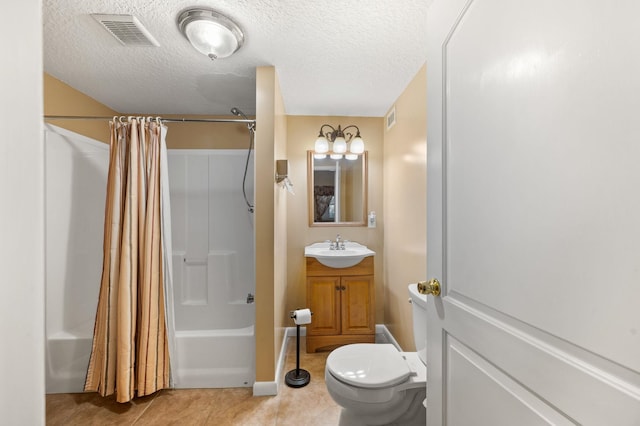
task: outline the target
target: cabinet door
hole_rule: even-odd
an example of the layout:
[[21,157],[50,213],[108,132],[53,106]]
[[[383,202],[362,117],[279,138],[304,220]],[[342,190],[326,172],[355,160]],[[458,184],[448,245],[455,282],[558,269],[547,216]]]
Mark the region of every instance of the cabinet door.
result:
[[375,305],[373,283],[373,276],[341,277],[341,304],[342,334],[375,334],[374,313]]
[[307,280],[307,298],[309,307],[313,314],[311,323],[306,326],[308,335],[333,335],[340,334],[340,277],[309,277]]

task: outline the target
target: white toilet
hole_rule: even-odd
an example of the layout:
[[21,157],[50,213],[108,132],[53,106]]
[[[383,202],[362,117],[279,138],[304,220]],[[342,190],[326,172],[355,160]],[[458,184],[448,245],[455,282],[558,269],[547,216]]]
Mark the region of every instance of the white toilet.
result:
[[392,344],[351,344],[336,349],[328,356],[325,369],[325,380],[329,394],[342,408],[340,419],[340,426],[381,425],[415,425],[424,426],[426,422],[426,409],[423,403],[426,397],[426,296],[418,293],[416,284],[411,284],[408,288],[413,309],[413,331],[417,352],[399,352]]

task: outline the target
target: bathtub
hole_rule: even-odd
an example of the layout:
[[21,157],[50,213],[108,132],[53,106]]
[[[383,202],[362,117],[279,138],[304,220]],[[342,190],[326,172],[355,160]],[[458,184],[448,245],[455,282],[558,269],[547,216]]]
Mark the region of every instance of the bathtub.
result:
[[[175,336],[176,350],[172,362],[177,363],[174,380],[176,388],[209,388],[252,387],[255,380],[255,339],[254,326],[250,325],[244,328],[204,330],[177,330]],[[46,348],[46,393],[82,393],[91,351],[92,335],[82,330],[74,330],[48,334]],[[255,306],[250,303],[244,310],[251,314]]]
[[[252,387],[255,380],[255,342],[254,325],[242,328],[211,330],[191,330],[175,331],[176,353],[172,361],[177,363],[175,378],[175,388],[209,388]],[[46,353],[46,393],[75,393],[83,391],[91,350],[92,336],[85,333],[72,331],[52,334],[47,337]]]
[[72,332],[61,332],[47,336],[46,349],[46,393],[74,393],[83,391],[87,368],[89,361],[92,341],[90,336],[75,334]]
[[[252,220],[246,209],[241,195],[230,198],[226,187],[218,188],[213,185],[226,185],[238,193],[238,182],[242,181],[245,151],[169,152],[172,195],[173,260],[175,333],[175,348],[171,359],[176,388],[250,387],[255,382],[255,307],[248,296],[255,291],[255,282]],[[102,266],[102,238],[108,157],[108,149],[106,145],[54,126],[46,125],[45,190],[46,226],[46,393],[69,393],[82,392],[89,362]],[[201,206],[203,199],[187,200],[191,185],[197,185],[198,193],[213,194],[216,199]],[[203,241],[198,240],[198,251],[188,244],[204,234],[197,230],[211,227],[210,235]],[[222,225],[209,226],[210,215],[223,218]],[[199,176],[207,176],[211,183],[196,181]],[[227,212],[221,208],[233,205],[235,211]],[[209,170],[223,172],[219,178]],[[188,228],[195,223],[201,228],[195,230]],[[254,181],[251,173],[247,180]],[[184,238],[191,231],[191,238]]]
[[254,325],[237,329],[176,331],[177,361],[176,388],[212,388],[245,387],[253,386],[255,379],[255,349]]

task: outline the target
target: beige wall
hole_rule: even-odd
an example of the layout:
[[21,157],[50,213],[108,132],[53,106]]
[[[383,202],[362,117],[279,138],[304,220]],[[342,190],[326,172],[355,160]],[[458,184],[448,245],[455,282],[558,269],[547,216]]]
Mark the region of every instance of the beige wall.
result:
[[[44,94],[44,114],[49,115],[72,116],[111,116],[118,115],[118,113],[104,105],[57,79],[45,73],[44,74],[43,84]],[[98,120],[50,120],[49,123],[86,136],[105,143],[109,143],[110,132],[108,121]]]
[[256,77],[257,81],[256,110],[255,185],[255,209],[256,269],[256,381],[261,382],[275,381],[275,369],[283,334],[284,311],[283,303],[286,292],[286,277],[287,259],[283,255],[287,249],[287,229],[285,225],[287,220],[286,199],[277,189],[275,182],[275,160],[285,155],[287,143],[286,126],[287,119],[285,114],[277,76],[274,67],[258,67]]
[[[383,193],[382,177],[383,169],[383,118],[376,117],[288,116],[287,125],[287,158],[289,162],[289,177],[294,185],[295,195],[288,195],[287,201],[288,219],[288,236],[287,255],[288,261],[286,306],[288,310],[306,306],[305,268],[304,263],[304,247],[311,243],[335,238],[338,232],[343,238],[365,244],[376,252],[375,263],[376,305],[376,323],[382,323],[384,319],[383,258],[383,228],[385,221],[382,213]],[[374,210],[377,214],[377,226],[374,230],[366,227],[309,227],[308,220],[307,181],[307,151],[313,149],[321,124],[329,124],[334,127],[354,124],[359,127],[368,155],[369,184],[368,189],[368,211]]]
[[407,303],[408,297],[407,284],[426,279],[426,267],[426,66],[423,66],[395,103],[396,123],[388,132],[385,124],[384,147],[384,213],[385,220],[384,235],[385,262],[384,267],[385,297],[384,316],[387,327],[405,352],[415,350],[413,338],[411,305]]
[[[175,122],[173,123],[167,123],[168,130],[166,140],[168,149],[248,149],[250,142],[250,134],[245,123],[199,123],[195,122],[179,123]],[[162,118],[193,118],[197,119],[218,118],[238,118],[234,116],[192,115],[182,115],[162,114]]]
[[[244,149],[249,147],[249,133],[245,124],[215,123],[168,123],[167,147],[171,149]],[[121,114],[57,79],[45,73],[43,81],[44,85],[44,115],[73,116],[88,116],[109,117]],[[109,143],[109,125],[107,120],[47,120],[47,122],[105,143]],[[162,114],[162,118],[229,118],[229,116],[176,115]],[[156,114],[145,111],[139,111],[135,114],[156,116]]]

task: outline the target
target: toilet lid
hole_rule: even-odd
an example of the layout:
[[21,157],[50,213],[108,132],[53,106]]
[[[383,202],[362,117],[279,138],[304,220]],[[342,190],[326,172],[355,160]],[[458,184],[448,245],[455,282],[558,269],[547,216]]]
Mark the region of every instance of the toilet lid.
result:
[[410,376],[410,370],[406,361],[395,347],[390,344],[352,344],[335,349],[327,358],[326,367],[331,374],[338,380],[357,387],[368,388],[377,388],[393,386],[403,382]]

